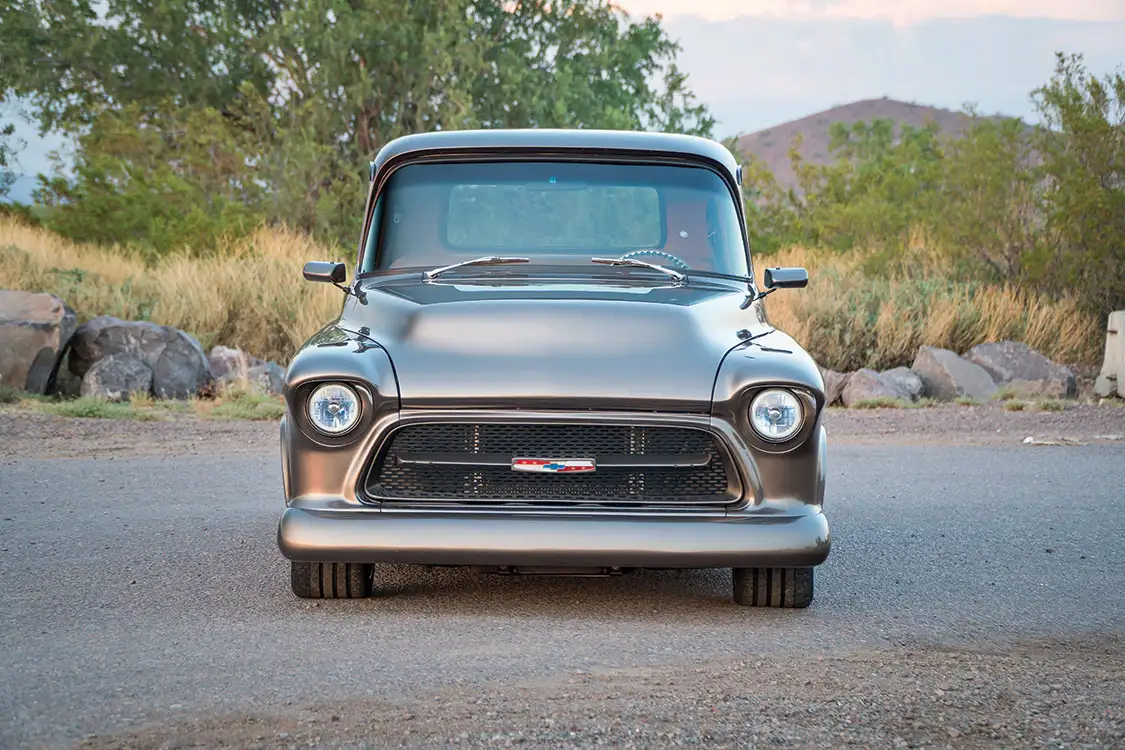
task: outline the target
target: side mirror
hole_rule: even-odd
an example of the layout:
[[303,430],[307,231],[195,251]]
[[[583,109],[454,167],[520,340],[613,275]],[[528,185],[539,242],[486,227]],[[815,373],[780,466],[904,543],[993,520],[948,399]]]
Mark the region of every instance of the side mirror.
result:
[[345,263],[336,263],[324,261],[312,261],[305,264],[303,270],[303,275],[306,280],[317,282],[326,282],[336,284],[341,284],[346,280],[347,274]]
[[802,288],[807,287],[809,278],[807,270],[803,268],[790,267],[788,268],[766,268],[764,274],[764,284],[768,289],[785,288]]

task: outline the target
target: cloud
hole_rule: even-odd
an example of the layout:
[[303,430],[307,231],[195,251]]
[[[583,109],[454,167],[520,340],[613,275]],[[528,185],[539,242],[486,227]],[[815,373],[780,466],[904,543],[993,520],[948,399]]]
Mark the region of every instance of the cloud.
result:
[[995,16],[1080,21],[1125,21],[1125,3],[1120,0],[702,0],[618,0],[618,4],[634,15],[651,15],[659,12],[666,18],[681,16],[694,16],[709,20],[726,20],[739,17],[754,17],[771,19],[804,21],[845,19],[883,21],[902,26],[940,19],[965,19]]

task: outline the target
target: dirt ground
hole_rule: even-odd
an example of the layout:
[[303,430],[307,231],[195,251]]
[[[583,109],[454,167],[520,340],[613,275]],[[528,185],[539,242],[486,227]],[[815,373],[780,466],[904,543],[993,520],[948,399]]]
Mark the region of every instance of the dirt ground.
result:
[[[572,672],[557,676],[409,691],[392,700],[368,698],[325,704],[314,695],[295,695],[286,705],[266,712],[183,716],[118,734],[88,736],[77,745],[88,750],[159,748],[594,747],[822,748],[827,747],[918,748],[1102,748],[1125,747],[1125,643],[1111,635],[1028,642],[1008,632],[1005,643],[980,643],[967,649],[922,642],[874,651],[841,651],[812,643],[801,656],[737,653],[727,660],[697,662],[690,665]],[[912,409],[829,410],[825,420],[832,444],[998,444],[1043,451],[1024,442],[1029,436],[1046,442],[1125,443],[1125,407],[1072,404],[1060,412],[1012,412],[993,404]],[[276,422],[207,421],[192,417],[165,422],[68,419],[9,409],[0,412],[0,456],[7,459],[251,453],[266,454],[278,450]]]
[[[1125,440],[1125,405],[1070,404],[1062,411],[1005,411],[999,403],[976,406],[945,405],[926,408],[850,410],[831,407],[824,418],[831,445],[840,444],[896,443],[903,444],[1020,444],[1027,438],[1097,442]],[[188,416],[168,421],[147,421],[63,418],[8,407],[0,411],[0,456],[47,458],[63,458],[123,455],[185,455],[275,452],[278,448],[278,426],[276,422],[206,420]]]
[[1082,642],[1034,642],[1015,647],[956,648],[924,646],[838,656],[746,658],[686,668],[635,669],[573,674],[553,680],[498,684],[405,696],[394,702],[362,701],[324,706],[296,701],[285,716],[240,714],[148,727],[126,734],[87,737],[79,746],[91,750],[151,748],[458,747],[645,747],[698,746],[718,748],[847,747],[910,748],[1125,747],[1125,645],[1113,638]]

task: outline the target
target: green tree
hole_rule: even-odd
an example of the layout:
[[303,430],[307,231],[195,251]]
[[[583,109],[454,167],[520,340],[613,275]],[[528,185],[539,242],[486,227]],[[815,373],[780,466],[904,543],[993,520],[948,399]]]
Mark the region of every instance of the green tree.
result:
[[119,112],[103,112],[79,140],[74,179],[41,177],[40,200],[51,209],[47,226],[76,239],[107,243],[140,243],[157,253],[188,248],[198,251],[210,250],[223,235],[244,233],[255,226],[263,201],[263,190],[256,178],[254,163],[257,145],[249,133],[230,129],[220,113],[208,108],[181,110],[171,105],[158,116],[153,114],[138,128],[138,105],[129,105]]
[[[24,143],[15,135],[15,123],[0,125],[0,200],[4,200],[16,178],[15,169],[15,160]],[[2,91],[0,91],[0,113],[6,105],[5,98]]]
[[1053,252],[1055,246],[1041,214],[1044,196],[1032,140],[1034,130],[1019,119],[992,119],[978,118],[963,136],[946,142],[942,178],[943,205],[937,219],[927,227],[956,261],[981,266],[995,278],[1007,281],[1017,281],[1024,277],[1028,259]]
[[1125,76],[1120,71],[1100,79],[1087,72],[1081,56],[1059,54],[1052,80],[1032,93],[1042,122],[1035,139],[1035,146],[1042,158],[1043,217],[1046,232],[1056,240],[1026,258],[1024,273],[1034,282],[1060,290],[1076,291],[1098,312],[1125,307]]
[[[353,0],[239,0],[89,1],[0,0],[0,58],[19,62],[0,69],[0,89],[29,97],[42,124],[79,136],[114,130],[118,111],[128,111],[139,131],[158,133],[170,123],[190,121],[196,111],[208,112],[206,132],[222,147],[250,135],[259,147],[239,146],[267,196],[247,208],[268,220],[282,220],[333,239],[354,242],[366,164],[389,139],[420,131],[474,127],[577,127],[650,128],[709,134],[713,122],[674,63],[678,47],[666,37],[657,17],[634,21],[605,0]],[[70,195],[73,206],[65,232],[79,232],[83,202],[107,211],[127,188],[203,198],[231,179],[217,164],[215,175],[173,164],[155,173],[174,182],[159,188],[137,178],[155,153],[148,140],[126,139],[138,152],[109,147],[105,137],[89,137],[80,141],[87,164],[72,187],[51,183],[57,195]],[[142,210],[136,194],[126,202]],[[162,142],[184,143],[172,134]]]
[[870,123],[860,122],[849,125],[834,123],[830,130],[830,149],[836,160],[828,165],[811,164],[802,160],[795,148],[790,151],[800,188],[789,196],[797,215],[796,230],[810,244],[847,249],[857,245],[891,245],[904,242],[912,229],[933,217],[939,196],[942,153],[937,126],[931,123],[919,128],[895,123],[886,119],[878,119]]
[[16,177],[13,167],[15,154],[14,135],[14,123],[0,127],[0,200],[6,197]]

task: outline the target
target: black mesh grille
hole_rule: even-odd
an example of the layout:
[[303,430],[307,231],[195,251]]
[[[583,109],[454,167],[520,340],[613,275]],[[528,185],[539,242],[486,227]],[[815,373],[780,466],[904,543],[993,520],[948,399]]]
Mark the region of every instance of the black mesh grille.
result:
[[[459,504],[530,503],[539,506],[612,505],[633,507],[726,504],[736,499],[730,486],[724,456],[709,433],[691,428],[605,425],[471,424],[427,424],[403,427],[392,435],[372,468],[368,483],[369,494],[384,501],[407,500],[453,501]],[[599,463],[594,473],[564,474],[542,474],[514,472],[507,463],[513,457],[564,458],[593,458]],[[619,467],[603,465],[603,461],[630,456],[661,458],[708,457],[706,465]],[[471,461],[481,453],[503,460],[504,466],[402,464],[399,459],[419,454],[440,455]]]

